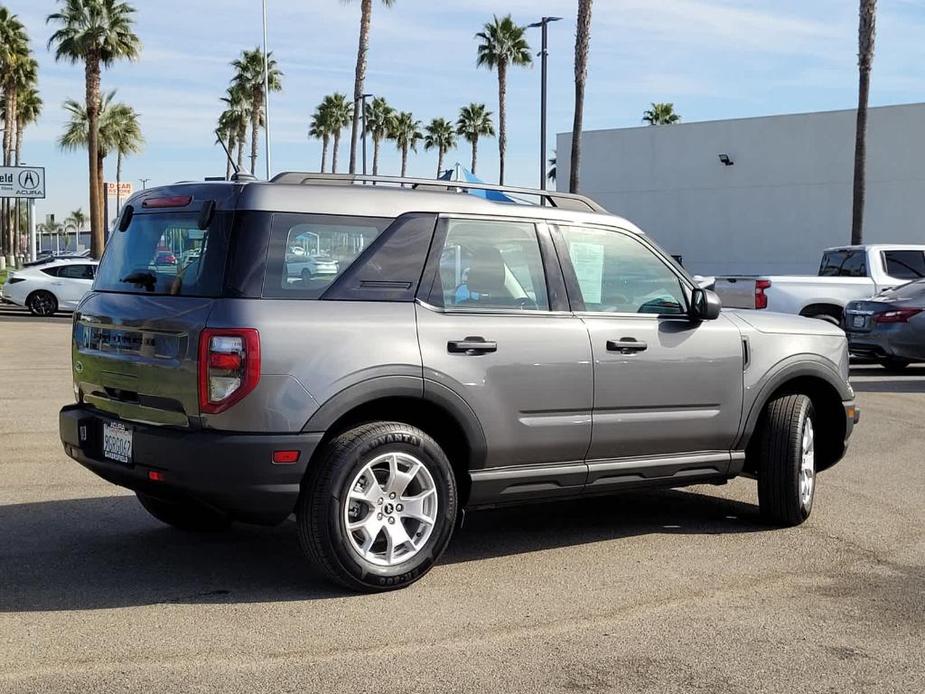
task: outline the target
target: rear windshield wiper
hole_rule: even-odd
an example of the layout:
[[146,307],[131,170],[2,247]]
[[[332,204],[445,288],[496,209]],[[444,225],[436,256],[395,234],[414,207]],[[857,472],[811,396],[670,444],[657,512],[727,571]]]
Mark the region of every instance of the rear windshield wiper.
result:
[[120,280],[120,282],[127,283],[144,287],[147,291],[153,291],[156,285],[157,279],[155,274],[149,270],[136,270]]

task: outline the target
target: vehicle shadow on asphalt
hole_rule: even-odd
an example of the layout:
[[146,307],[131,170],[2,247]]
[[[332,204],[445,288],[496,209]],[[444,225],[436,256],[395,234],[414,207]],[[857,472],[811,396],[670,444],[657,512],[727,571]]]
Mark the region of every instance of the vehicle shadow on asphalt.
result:
[[[237,524],[228,532],[208,534],[183,533],[158,523],[143,511],[134,496],[113,496],[0,506],[0,613],[58,610],[102,609],[157,604],[219,604],[338,598],[351,595],[325,582],[302,558],[292,522],[271,529]],[[655,533],[720,534],[768,530],[759,524],[756,506],[689,491],[666,490],[601,498],[470,512],[441,561],[442,565]]]

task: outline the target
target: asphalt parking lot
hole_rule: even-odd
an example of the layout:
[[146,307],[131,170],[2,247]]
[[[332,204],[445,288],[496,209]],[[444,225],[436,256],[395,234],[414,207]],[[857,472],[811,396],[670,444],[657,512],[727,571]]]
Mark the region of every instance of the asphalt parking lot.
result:
[[877,367],[858,367],[852,379],[864,414],[847,459],[821,476],[812,519],[799,529],[772,530],[757,522],[755,482],[742,479],[726,485],[471,514],[441,563],[425,579],[407,590],[376,596],[354,596],[329,587],[300,558],[293,523],[270,529],[239,526],[227,533],[200,537],[172,530],[150,518],[128,492],[105,483],[64,456],[57,437],[57,410],[72,398],[68,354],[68,317],[34,321],[10,309],[0,321],[0,692],[195,691],[250,692],[600,692],[912,692],[925,690],[925,367],[894,377]]

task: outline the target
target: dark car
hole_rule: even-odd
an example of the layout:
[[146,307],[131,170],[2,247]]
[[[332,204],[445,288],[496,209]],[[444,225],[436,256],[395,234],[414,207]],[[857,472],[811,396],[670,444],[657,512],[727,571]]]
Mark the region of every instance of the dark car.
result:
[[857,356],[876,359],[889,369],[901,369],[913,362],[925,362],[925,278],[884,292],[868,300],[850,302],[845,309],[844,327],[848,337],[850,352]]

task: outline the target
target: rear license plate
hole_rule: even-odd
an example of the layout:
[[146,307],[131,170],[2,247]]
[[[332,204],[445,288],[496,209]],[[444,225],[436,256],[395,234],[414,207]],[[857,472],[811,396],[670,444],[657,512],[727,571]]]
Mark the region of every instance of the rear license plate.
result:
[[852,327],[857,328],[864,328],[866,324],[867,318],[862,315],[856,315],[852,317]]
[[103,456],[108,459],[127,464],[131,463],[132,455],[133,432],[123,424],[118,422],[103,422],[103,439],[102,444]]

